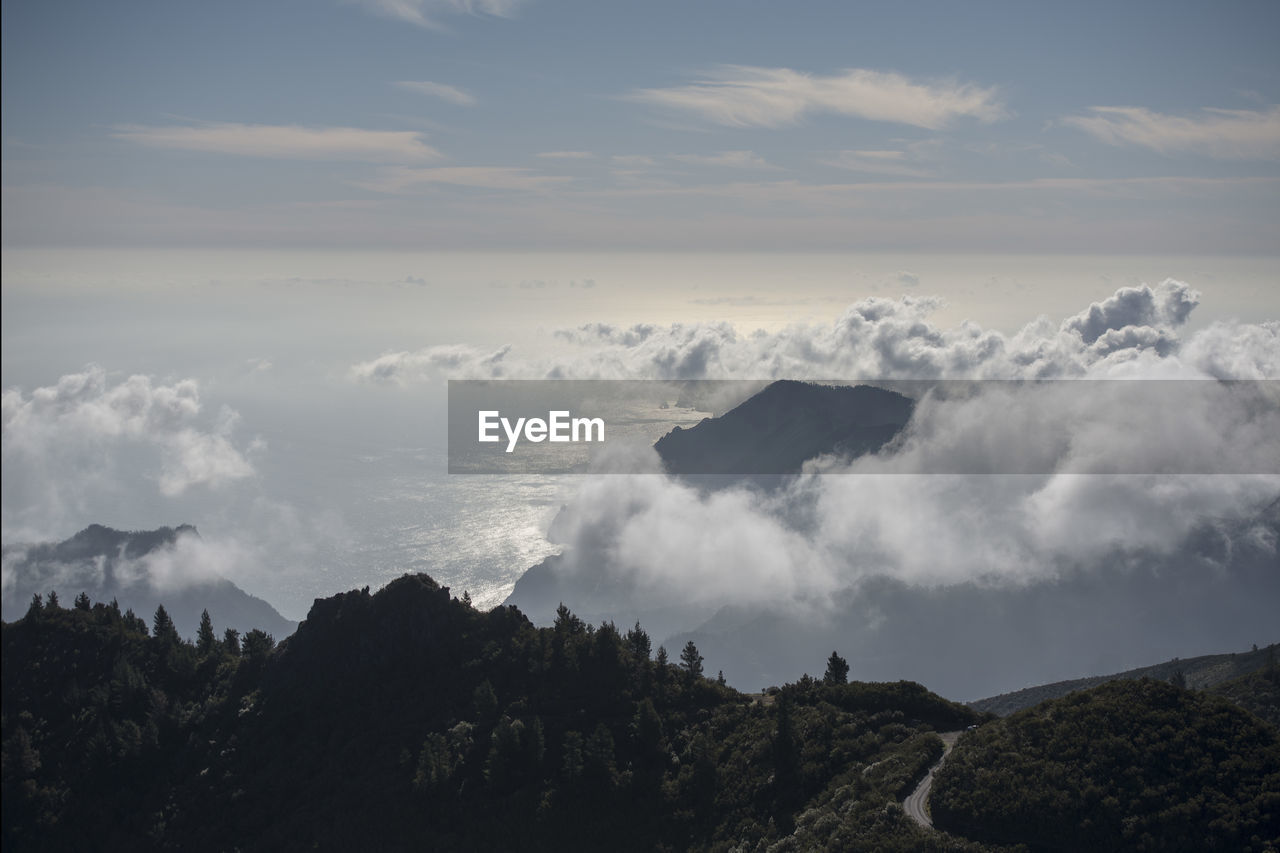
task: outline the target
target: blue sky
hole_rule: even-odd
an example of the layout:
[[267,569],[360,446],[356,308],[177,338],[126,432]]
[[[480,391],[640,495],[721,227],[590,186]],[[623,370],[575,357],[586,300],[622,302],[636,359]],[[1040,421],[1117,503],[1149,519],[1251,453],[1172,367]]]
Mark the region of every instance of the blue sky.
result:
[[1280,236],[1280,7],[1273,3],[612,3],[498,0],[302,0],[292,2],[13,2],[3,5],[4,245],[550,249],[730,249],[1273,253]]

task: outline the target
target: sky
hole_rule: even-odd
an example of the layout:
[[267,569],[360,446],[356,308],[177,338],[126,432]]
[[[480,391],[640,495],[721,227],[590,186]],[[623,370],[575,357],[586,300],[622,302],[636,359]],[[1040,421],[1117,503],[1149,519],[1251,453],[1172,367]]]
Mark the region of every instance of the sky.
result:
[[[1263,638],[1265,620],[1233,616],[1240,601],[1274,600],[1275,575],[1186,552],[1207,523],[1265,562],[1277,545],[1253,520],[1275,493],[1273,409],[1243,401],[1157,413],[1101,397],[1092,407],[1024,405],[991,435],[960,405],[930,409],[909,452],[846,477],[808,479],[788,496],[698,495],[676,483],[447,476],[443,432],[447,378],[1079,378],[1280,379],[1280,7],[1273,3],[604,3],[537,0],[236,0],[217,3],[12,1],[2,4],[2,348],[4,545],[63,539],[92,522],[130,530],[194,523],[210,549],[206,565],[299,620],[315,598],[425,570],[487,608],[502,602],[527,568],[565,549],[568,582],[587,569],[700,607],[699,621],[723,603],[810,615],[813,600],[844,600],[878,577],[916,589],[1049,589],[1068,573],[1100,601],[1111,586],[1140,590],[1147,570],[1192,572],[1207,613],[1200,635],[1180,634],[1172,616],[1148,637],[1096,638],[1093,649],[1058,661],[1057,677],[1091,674],[1101,645],[1133,645],[1125,666]],[[1077,475],[1085,458],[1122,460],[1148,446],[1169,453],[1214,453],[1210,437],[1234,436],[1232,476],[1105,481]],[[1066,437],[1039,477],[1004,482],[926,477],[936,459],[1018,451],[1048,420]],[[568,539],[546,535],[564,506]],[[628,624],[638,615],[586,602]]]
[[1274,253],[1280,209],[1280,67],[1274,49],[1280,10],[1270,2],[994,3],[609,3],[502,0],[306,0],[205,4],[158,2],[15,2],[3,5],[3,239],[6,246],[238,247],[577,250],[896,250],[969,252]]

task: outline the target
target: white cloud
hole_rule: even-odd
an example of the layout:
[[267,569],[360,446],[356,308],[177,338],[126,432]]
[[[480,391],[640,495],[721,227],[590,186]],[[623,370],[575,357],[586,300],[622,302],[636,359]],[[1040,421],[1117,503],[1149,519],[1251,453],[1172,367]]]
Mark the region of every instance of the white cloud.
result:
[[573,160],[592,159],[596,156],[591,151],[551,151],[538,153],[534,156],[545,159],[558,159]]
[[749,169],[767,169],[774,168],[762,157],[751,151],[743,150],[724,151],[710,155],[671,155],[671,159],[684,163],[695,165]]
[[1079,333],[1085,344],[1093,344],[1106,333],[1131,327],[1178,326],[1183,324],[1200,301],[1201,294],[1184,283],[1169,279],[1161,283],[1154,289],[1147,286],[1122,288],[1106,300],[1091,304],[1089,308],[1064,322],[1063,329]]
[[504,360],[510,350],[509,346],[490,351],[460,344],[434,346],[415,351],[402,351],[384,354],[374,359],[352,365],[348,375],[356,381],[400,385],[437,379],[442,376],[457,377],[502,377]]
[[929,129],[939,129],[959,117],[971,117],[988,123],[1007,115],[995,89],[951,81],[918,82],[897,73],[854,68],[829,76],[807,74],[790,69],[747,66],[724,66],[692,84],[669,88],[642,89],[629,94],[629,99],[695,114],[710,122],[737,127],[776,127],[796,123],[808,114],[830,113],[878,121],[896,122]]
[[458,166],[456,167],[400,168],[384,169],[375,180],[356,183],[361,187],[378,192],[395,193],[404,192],[416,186],[438,184],[498,190],[529,191],[544,191],[573,180],[566,176],[539,175],[528,169],[511,167]]
[[263,446],[257,440],[239,448],[233,439],[240,417],[224,406],[211,423],[203,422],[198,384],[191,378],[166,384],[138,374],[114,384],[101,367],[91,366],[81,373],[65,375],[54,385],[36,388],[28,394],[15,387],[3,392],[4,526],[9,531],[22,515],[37,518],[46,528],[85,503],[86,495],[108,493],[149,480],[162,496],[174,497],[197,487],[218,488],[256,475],[250,457]]
[[[1061,382],[1036,385],[986,383],[922,398],[902,442],[890,452],[853,461],[823,460],[788,487],[769,492],[732,489],[707,492],[656,475],[586,478],[557,520],[557,535],[567,551],[552,565],[572,608],[618,615],[679,611],[693,625],[727,605],[820,617],[870,579],[885,576],[913,585],[1024,584],[1058,578],[1076,569],[1116,576],[1135,558],[1184,559],[1187,538],[1208,522],[1224,536],[1253,536],[1253,528],[1232,529],[1280,492],[1280,409],[1272,389],[1207,382]],[[1181,282],[1165,281],[1155,287],[1121,288],[1115,295],[1056,323],[1044,317],[1009,337],[968,324],[940,329],[926,320],[934,300],[912,298],[859,301],[833,326],[796,326],[774,333],[740,334],[726,324],[619,327],[594,323],[561,335],[590,353],[580,362],[561,364],[565,376],[625,374],[649,377],[867,377],[1280,378],[1280,323],[1212,325],[1179,340],[1200,295]],[[1172,461],[1180,470],[1217,471],[1235,476],[1105,474],[1162,469]],[[1029,472],[965,477],[930,473],[974,470]],[[1189,557],[1211,573],[1213,557]],[[524,375],[508,361],[506,375]]]
[[[363,380],[406,382],[443,376],[460,378],[734,379],[738,377],[816,379],[871,377],[881,379],[1031,379],[1100,377],[1220,378],[1280,378],[1280,324],[1211,324],[1183,341],[1179,334],[1201,297],[1188,284],[1169,279],[1154,286],[1120,288],[1113,296],[1057,323],[1041,317],[1011,336],[967,322],[951,327],[936,327],[929,318],[942,302],[930,296],[874,297],[855,302],[833,324],[795,325],[775,331],[742,332],[727,322],[619,325],[591,323],[556,333],[578,351],[552,358],[526,359],[505,347],[495,352],[462,345],[391,354],[354,366],[351,376]],[[910,287],[917,277],[901,270],[896,282]]]
[[113,137],[145,146],[250,157],[320,160],[347,160],[381,162],[414,162],[438,159],[442,154],[424,142],[420,133],[411,131],[382,131],[343,127],[306,127],[294,125],[260,125],[209,122],[196,124],[163,126],[117,125]]
[[498,17],[510,17],[521,4],[522,0],[348,0],[379,15],[428,28],[439,28],[438,16],[450,14],[487,15]]
[[[873,377],[888,379],[1081,377],[1096,371],[1140,369],[1131,362],[1155,368],[1146,358],[1174,355],[1179,344],[1175,333],[1197,303],[1200,294],[1171,279],[1153,288],[1122,288],[1116,295],[1057,325],[1040,319],[1011,337],[967,323],[951,328],[935,327],[928,317],[941,303],[933,297],[871,298],[854,303],[833,325],[793,326],[776,332],[743,334],[727,323],[644,325],[627,328],[590,323],[561,336],[590,354],[581,360],[539,365],[534,375],[685,379],[751,377],[790,378]],[[1196,363],[1169,362],[1190,375],[1220,375],[1209,352],[1196,351]],[[1255,351],[1267,351],[1267,341],[1259,337]],[[898,281],[910,284],[913,275],[902,272]]]
[[1225,159],[1246,159],[1269,160],[1280,159],[1280,106],[1274,105],[1265,110],[1205,109],[1200,116],[1177,116],[1159,113],[1140,107],[1092,107],[1092,115],[1064,117],[1063,123],[1078,128],[1111,145],[1137,145],[1165,154],[1187,152]]
[[428,81],[398,81],[394,84],[401,88],[421,94],[442,99],[458,105],[467,106],[474,105],[477,101],[472,95],[456,87],[450,85]]

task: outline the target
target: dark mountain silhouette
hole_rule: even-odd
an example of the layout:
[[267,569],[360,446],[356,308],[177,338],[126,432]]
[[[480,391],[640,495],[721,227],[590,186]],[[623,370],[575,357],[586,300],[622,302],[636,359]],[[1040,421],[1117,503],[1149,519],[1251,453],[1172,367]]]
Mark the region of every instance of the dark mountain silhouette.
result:
[[669,473],[685,476],[712,475],[744,476],[798,474],[804,462],[825,454],[853,457],[875,452],[892,440],[909,420],[915,403],[899,393],[865,385],[835,386],[780,379],[718,418],[706,418],[690,429],[677,427],[654,444]]
[[1027,688],[966,703],[979,712],[990,712],[1003,716],[1076,691],[1090,688],[1115,680],[1148,678],[1163,681],[1173,681],[1180,673],[1186,687],[1196,689],[1210,689],[1252,673],[1260,673],[1266,670],[1269,664],[1273,665],[1280,646],[1274,644],[1263,648],[1241,653],[1215,654],[1172,660],[1113,674],[1060,681]]
[[27,609],[33,595],[56,591],[63,605],[68,607],[81,591],[98,601],[116,600],[122,610],[129,609],[148,620],[158,605],[163,604],[183,637],[194,636],[205,608],[219,633],[229,627],[245,632],[257,627],[280,639],[292,632],[297,624],[278,613],[268,602],[247,593],[225,578],[200,578],[178,585],[157,585],[147,570],[147,558],[174,548],[182,537],[199,537],[196,527],[186,524],[147,531],[121,531],[94,523],[63,542],[4,547],[6,572],[12,574],[13,584],[4,591],[2,613],[6,621],[19,618]]
[[610,624],[591,626],[562,608],[552,627],[537,629],[514,607],[480,613],[425,575],[401,577],[373,595],[367,588],[317,601],[295,634],[277,646],[256,630],[233,644],[211,636],[193,645],[108,605],[42,606],[3,628],[3,849],[634,851],[754,848],[980,852],[986,848],[932,835],[886,804],[902,798],[943,751],[937,733],[976,724],[981,716],[909,682],[873,684],[803,679],[766,697],[748,697],[696,671],[703,657],[691,647],[670,663],[639,625],[623,633]]
[[[221,640],[206,631],[196,644],[182,641],[162,618],[153,627],[107,603],[33,604],[23,618],[0,627],[4,767],[0,841],[5,849],[352,850],[864,850],[978,853],[1003,849],[969,839],[1030,843],[1029,849],[1274,850],[1280,743],[1275,729],[1220,697],[1149,680],[1112,682],[1000,720],[946,700],[911,681],[846,683],[839,651],[811,661],[828,671],[750,697],[706,676],[720,661],[689,643],[673,664],[639,625],[620,633],[610,622],[593,626],[561,607],[550,627],[537,628],[515,607],[479,612],[425,575],[404,576],[374,594],[366,588],[317,601],[294,635],[278,645],[259,630]],[[918,827],[898,805],[944,753],[939,733],[965,730],[934,785],[933,817],[957,836]]]

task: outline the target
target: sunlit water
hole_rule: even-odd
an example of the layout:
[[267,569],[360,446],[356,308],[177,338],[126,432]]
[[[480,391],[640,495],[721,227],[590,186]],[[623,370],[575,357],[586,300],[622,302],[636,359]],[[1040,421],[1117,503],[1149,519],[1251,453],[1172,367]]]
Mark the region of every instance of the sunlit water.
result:
[[[331,510],[338,532],[317,537],[319,544],[308,565],[285,567],[283,571],[244,579],[248,586],[291,618],[303,618],[315,598],[367,586],[375,589],[406,573],[427,573],[458,596],[467,591],[476,607],[489,608],[501,604],[527,569],[562,549],[546,537],[552,521],[565,503],[572,501],[582,477],[574,475],[513,474],[449,475],[445,453],[436,449],[404,448],[336,457],[312,449],[306,453],[307,461],[289,460],[288,467],[309,470],[308,483],[288,499],[318,517]],[[648,446],[679,423],[687,428],[709,414],[692,408],[645,409],[629,412],[615,424],[630,442]],[[542,445],[540,451],[571,454],[577,451]],[[528,614],[537,621],[549,618],[550,614]]]

